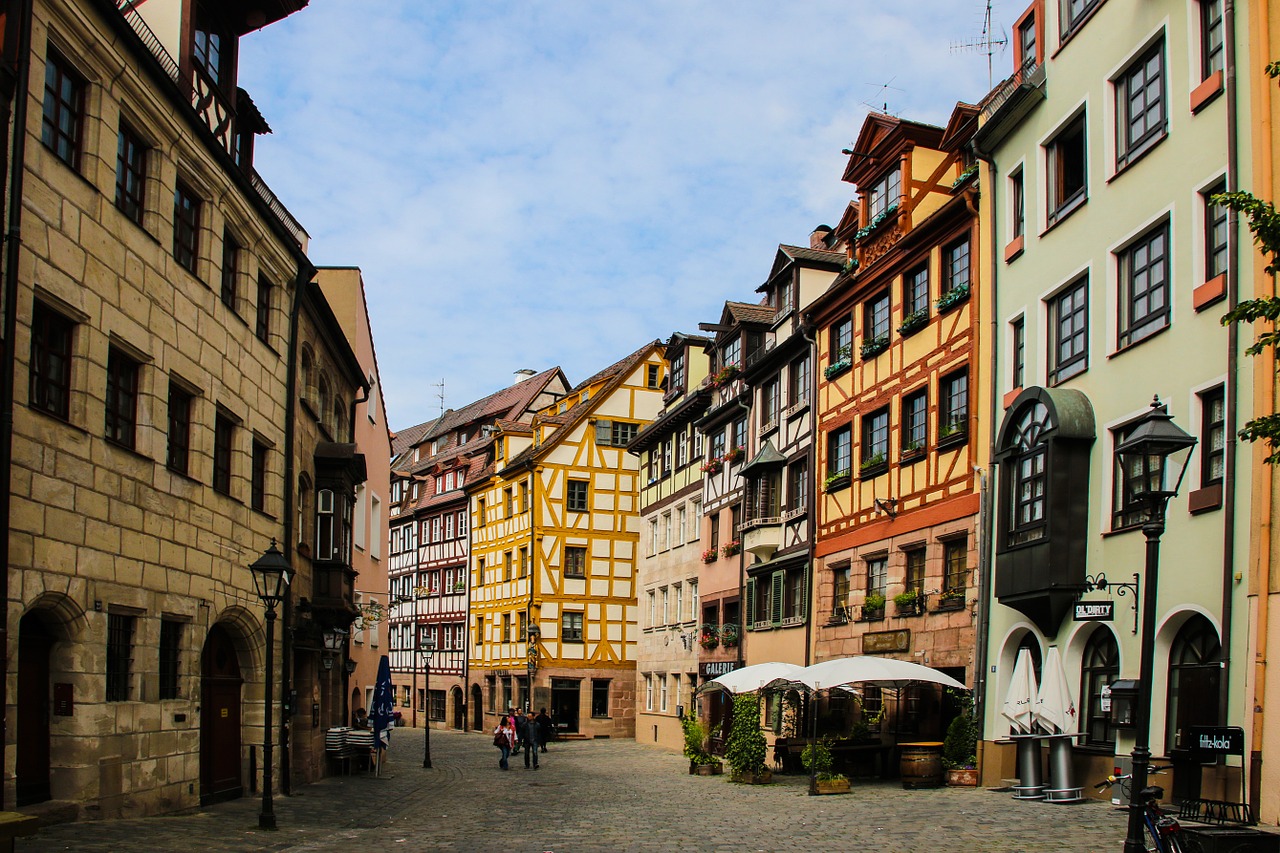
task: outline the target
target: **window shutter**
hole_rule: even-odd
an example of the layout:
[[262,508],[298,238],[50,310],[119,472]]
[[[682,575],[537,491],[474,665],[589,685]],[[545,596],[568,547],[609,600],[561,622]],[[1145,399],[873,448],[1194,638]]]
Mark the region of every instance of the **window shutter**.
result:
[[756,579],[752,578],[747,580],[746,587],[746,602],[743,622],[746,630],[753,630],[755,618]]
[[783,616],[784,587],[785,577],[785,572],[780,571],[774,573],[771,578],[770,620],[774,626],[780,626]]
[[608,420],[597,420],[595,425],[596,435],[595,441],[597,445],[610,445],[612,442],[612,422]]
[[800,594],[802,599],[800,610],[800,614],[807,620],[809,616],[810,589],[811,583],[811,563],[806,563],[802,570],[802,585]]

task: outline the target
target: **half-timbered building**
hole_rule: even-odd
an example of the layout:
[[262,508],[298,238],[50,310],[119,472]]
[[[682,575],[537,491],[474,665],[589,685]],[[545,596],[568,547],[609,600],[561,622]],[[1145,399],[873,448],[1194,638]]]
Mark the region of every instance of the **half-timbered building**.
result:
[[[819,467],[822,475],[814,595],[822,617],[815,630],[814,655],[819,661],[854,654],[881,654],[930,665],[971,684],[973,675],[975,573],[984,435],[976,415],[980,289],[972,259],[977,242],[975,169],[964,147],[976,125],[976,109],[960,103],[946,129],[877,113],[867,116],[843,177],[859,189],[835,234],[851,248],[848,267],[832,289],[813,305],[822,374],[818,381]],[[889,718],[896,731],[940,737],[946,715],[934,688],[921,688]],[[862,705],[875,711],[876,690],[869,688]]]
[[499,712],[518,705],[549,710],[561,734],[633,737],[635,732],[636,577],[639,536],[639,462],[625,448],[662,407],[663,345],[655,340],[569,390],[559,401],[538,411],[530,425],[499,423],[487,467],[466,486],[471,512],[471,648],[469,654],[471,693],[483,695],[483,713],[474,713],[491,728]]

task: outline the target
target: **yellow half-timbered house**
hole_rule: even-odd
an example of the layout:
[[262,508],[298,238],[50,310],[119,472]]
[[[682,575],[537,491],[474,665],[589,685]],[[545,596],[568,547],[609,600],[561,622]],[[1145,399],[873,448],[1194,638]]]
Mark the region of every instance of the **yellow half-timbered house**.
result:
[[567,735],[633,737],[635,730],[636,565],[639,536],[639,461],[625,449],[643,425],[656,416],[662,407],[663,344],[655,340],[574,387],[560,400],[536,413],[531,426],[499,421],[491,462],[467,488],[471,517],[470,681],[472,693],[482,691],[485,725],[493,726],[497,713],[513,706],[548,708],[559,733]]

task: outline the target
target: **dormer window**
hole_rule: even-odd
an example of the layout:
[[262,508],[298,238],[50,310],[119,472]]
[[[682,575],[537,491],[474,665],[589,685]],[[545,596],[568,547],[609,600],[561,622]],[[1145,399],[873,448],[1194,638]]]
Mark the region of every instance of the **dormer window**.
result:
[[202,3],[196,5],[193,39],[193,62],[215,85],[226,91],[232,76],[232,64],[235,42],[235,38],[210,10],[208,4]]
[[679,353],[672,358],[670,364],[669,389],[682,389],[684,382],[684,357],[683,353]]
[[727,342],[722,352],[722,366],[737,365],[741,366],[741,341],[740,337],[735,337]]
[[901,197],[901,166],[895,166],[872,185],[863,195],[867,205],[868,220],[885,212],[891,207],[896,207]]

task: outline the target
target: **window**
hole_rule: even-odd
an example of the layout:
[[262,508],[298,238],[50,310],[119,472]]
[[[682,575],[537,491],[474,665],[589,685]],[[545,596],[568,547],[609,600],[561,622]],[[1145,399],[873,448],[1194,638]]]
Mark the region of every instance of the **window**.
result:
[[878,470],[887,462],[889,435],[889,412],[887,407],[863,416],[862,421],[862,429],[861,468],[871,470]]
[[902,401],[900,452],[904,458],[924,450],[927,443],[927,388],[923,388],[904,397]]
[[887,344],[889,336],[890,302],[889,294],[885,292],[871,298],[864,303],[863,332],[863,346]]
[[[780,396],[781,386],[779,377],[773,377],[764,383],[761,390],[760,420],[762,431],[777,425],[781,406]],[[735,447],[745,447],[745,443],[737,444],[735,436]]]
[[567,509],[572,512],[588,512],[588,480],[567,480],[566,495]]
[[482,497],[477,499],[477,510],[476,527],[482,527],[486,525],[487,507],[487,499]]
[[649,627],[655,627],[659,625],[657,618],[657,609],[656,605],[657,599],[655,590],[649,590],[647,594],[648,606],[648,614],[649,618],[648,623]]
[[710,516],[710,545],[713,550],[718,549],[720,541],[720,516],[718,512]]
[[624,447],[634,439],[638,431],[638,425],[634,423],[604,420],[597,420],[596,425],[596,445]]
[[[484,629],[485,619],[483,615],[477,615],[474,619],[476,639],[475,642],[476,647],[484,646]],[[492,697],[493,691],[491,686],[490,693],[490,706],[489,710],[493,710],[492,704]],[[490,682],[494,678],[490,676]]]
[[1201,79],[1206,79],[1216,72],[1224,70],[1223,0],[1200,0],[1200,37],[1201,59]]
[[1023,413],[1012,429],[1012,441],[1016,455],[1010,459],[1011,500],[1008,505],[1012,514],[1009,520],[1009,545],[1018,545],[1040,540],[1046,536],[1046,489],[1047,485],[1046,466],[1047,446],[1043,433],[1049,426],[1049,412],[1043,403],[1037,402]]
[[901,172],[899,166],[895,166],[873,184],[863,197],[867,200],[867,211],[868,221],[887,210],[897,207],[901,196]]
[[138,384],[140,368],[139,363],[119,349],[111,346],[108,353],[105,410],[105,437],[112,442],[132,449],[135,444],[137,417]]
[[831,477],[849,474],[851,469],[851,426],[845,426],[831,432],[828,437],[827,474]]
[[660,550],[667,550],[671,548],[673,543],[672,532],[672,516],[670,512],[664,512],[661,517],[661,527]]
[[660,610],[661,620],[660,624],[664,626],[671,623],[669,606],[670,604],[670,592],[668,587],[665,586],[660,588]]
[[1164,76],[1163,41],[1160,41],[1123,72],[1115,82],[1117,127],[1117,167],[1125,165],[1147,151],[1166,135],[1166,103],[1163,80]]
[[1049,301],[1049,382],[1057,384],[1083,372],[1088,369],[1088,328],[1087,305],[1088,281],[1086,276]]
[[1084,21],[1092,10],[1101,4],[1102,0],[1061,0],[1061,38],[1065,41]]
[[213,83],[221,86],[229,83],[231,54],[234,48],[234,39],[226,35],[222,28],[210,13],[207,3],[198,3],[196,7],[193,55],[194,62],[209,78]]
[[593,717],[609,717],[609,693],[610,681],[606,679],[592,679],[592,700],[591,713]]
[[1034,14],[1029,14],[1023,22],[1017,28],[1017,44],[1019,65],[1023,67],[1034,66],[1037,62],[1038,53],[1037,48],[1037,35],[1036,18]]
[[1024,235],[1026,225],[1024,171],[1020,168],[1009,177],[1009,193],[1011,224],[1012,238],[1015,239]]
[[1011,382],[1013,388],[1022,388],[1025,382],[1025,325],[1023,317],[1019,317],[1010,323],[1012,341],[1011,351],[1012,369]]
[[73,169],[78,169],[83,141],[85,82],[62,56],[50,47],[46,61],[42,125],[42,141],[58,158]]
[[118,613],[108,613],[108,623],[105,700],[109,702],[116,701],[126,701],[130,699],[130,689],[132,656],[136,617]]
[[503,512],[505,517],[512,517],[514,514],[514,492],[513,488],[509,487],[503,490]]
[[1064,218],[1087,200],[1087,153],[1085,116],[1082,114],[1064,127],[1046,148],[1047,162],[1047,177],[1048,223],[1052,225]]
[[850,568],[848,564],[833,568],[833,594],[832,598],[833,604],[833,615],[839,616],[847,612],[848,601],[850,589]]
[[241,246],[229,232],[224,232],[221,279],[221,300],[223,304],[234,312],[236,310],[238,267]]
[[42,303],[36,301],[33,305],[29,402],[32,407],[65,420],[69,417],[73,322]]
[[[524,578],[528,576],[529,570],[529,551],[527,546],[523,546],[519,549],[518,556],[519,562],[518,569],[520,578]],[[446,520],[451,522],[451,519]]]
[[654,557],[659,551],[659,533],[658,520],[655,516],[654,518],[649,519],[649,547],[650,545],[649,555]]
[[939,442],[967,433],[968,421],[968,373],[964,370],[943,378],[940,383],[938,438]]
[[887,558],[883,555],[866,558],[866,594],[884,595],[887,579]]
[[736,336],[726,342],[721,353],[721,366],[741,365],[741,338]]
[[660,369],[659,365],[649,364],[646,371],[646,386],[649,388],[655,388],[659,387],[659,381]]
[[669,374],[668,391],[674,391],[683,390],[684,381],[684,353],[677,353],[671,358],[669,369]]
[[829,364],[833,365],[838,362],[848,360],[851,354],[852,332],[852,320],[847,317],[835,323],[831,328],[829,343]]
[[266,488],[266,482],[268,463],[268,446],[255,438],[252,443],[251,476],[251,508],[260,512],[265,512]]
[[966,537],[944,541],[944,563],[943,592],[962,592],[968,587],[968,541]]
[[168,400],[168,442],[166,465],[172,471],[185,475],[189,473],[189,461],[192,395],[176,383],[171,380],[169,385]]
[[274,289],[270,281],[260,276],[258,280],[255,331],[256,336],[264,342],[269,343],[271,328],[270,322]]
[[801,624],[806,616],[807,594],[807,569],[802,566],[796,568],[788,569],[783,575],[782,608],[782,624]]
[[811,365],[809,355],[805,356],[791,363],[788,378],[788,406],[797,406],[808,401],[809,389],[811,382]]
[[117,167],[115,197],[115,206],[135,223],[142,224],[145,207],[145,200],[147,157],[147,149],[138,135],[122,122],[118,132]]
[[198,254],[198,239],[200,223],[201,203],[195,194],[179,180],[175,189],[174,232],[173,251],[176,261],[190,272],[195,273]]
[[1131,464],[1126,466],[1119,455],[1114,453],[1114,449],[1129,437],[1130,428],[1112,429],[1112,447],[1114,462],[1112,524],[1113,530],[1127,529],[1142,525],[1149,517],[1149,506],[1145,500],[1135,499],[1134,492],[1141,485],[1146,485],[1141,482],[1147,470],[1143,460],[1130,460]]
[[653,686],[652,677],[649,673],[644,675],[645,687],[645,707],[647,711],[653,711],[654,707]]
[[740,448],[745,449],[747,441],[747,421],[745,417],[735,421],[732,426],[731,447],[736,449]]
[[503,613],[501,616],[501,642],[510,642],[511,638],[511,613]]
[[230,495],[231,489],[231,463],[234,428],[234,423],[231,418],[219,412],[215,418],[214,452],[212,485],[215,490],[226,495]]
[[564,572],[566,576],[577,577],[585,577],[585,573],[587,553],[586,547],[576,546],[566,546],[565,551],[565,568]]
[[904,591],[923,594],[924,590],[926,551],[924,547],[916,547],[904,551],[905,562]]
[[561,622],[562,634],[561,638],[563,642],[583,642],[583,612],[563,612]]
[[1117,256],[1120,281],[1120,321],[1118,325],[1118,345],[1122,347],[1138,342],[1167,327],[1170,321],[1169,290],[1169,225],[1167,221],[1141,237]]
[[179,683],[181,652],[181,644],[184,631],[184,622],[168,619],[162,619],[160,624],[158,690],[159,700],[176,699],[180,696]]
[[928,317],[929,299],[929,269],[926,263],[903,275],[903,308],[904,322],[918,312],[922,312],[922,316]]
[[1226,185],[1224,180],[1202,194],[1205,229],[1205,282],[1227,272],[1228,258],[1228,212],[1225,206],[1213,203],[1211,200],[1214,195],[1226,192]]
[[690,621],[696,620],[699,612],[699,589],[698,582],[692,579],[688,582],[689,588],[689,599],[690,603],[689,616]]
[[968,239],[964,239],[944,248],[942,252],[942,290],[943,294],[951,293],[968,288],[970,283],[970,247]]
[[786,510],[791,511],[803,510],[806,506],[808,487],[808,481],[807,460],[801,460],[787,467],[787,497]]
[[1201,487],[1223,483],[1225,469],[1225,447],[1226,443],[1225,420],[1225,392],[1221,386],[1200,395],[1201,410]]
[[1103,626],[1093,630],[1082,655],[1081,667],[1084,734],[1086,745],[1112,748],[1115,744],[1115,735],[1110,724],[1110,713],[1104,706],[1104,690],[1119,678],[1119,659],[1118,646],[1112,632]]

